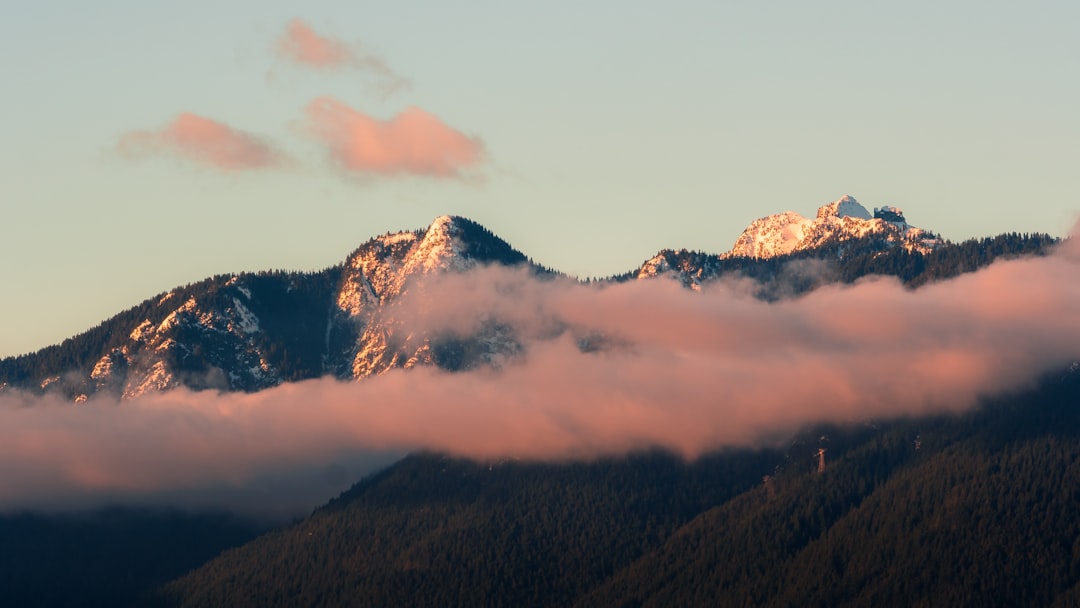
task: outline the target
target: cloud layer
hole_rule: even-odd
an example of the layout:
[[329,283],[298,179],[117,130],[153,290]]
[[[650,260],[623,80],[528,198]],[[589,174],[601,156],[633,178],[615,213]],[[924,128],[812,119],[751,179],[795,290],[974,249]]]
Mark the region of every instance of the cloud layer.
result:
[[181,113],[168,125],[158,131],[134,131],[121,136],[118,147],[122,154],[132,157],[155,155],[175,156],[212,168],[229,171],[259,169],[281,165],[284,161],[283,155],[258,137],[235,129],[223,123],[191,113]]
[[[454,374],[428,369],[399,370],[355,384],[324,379],[283,386],[253,395],[176,391],[119,404],[100,398],[80,407],[14,395],[0,396],[0,508],[37,507],[121,497],[172,496],[234,506],[256,493],[264,507],[280,505],[290,491],[272,492],[276,482],[348,465],[336,482],[343,485],[399,453],[428,448],[476,458],[572,459],[661,445],[690,457],[724,446],[752,446],[776,440],[809,423],[963,411],[985,394],[1022,387],[1080,357],[1080,252],[1063,250],[1050,257],[999,262],[979,272],[910,292],[892,279],[869,278],[852,286],[825,287],[799,299],[766,304],[751,297],[752,286],[739,281],[714,284],[697,294],[663,279],[596,288],[567,281],[541,281],[521,272],[489,267],[414,287],[393,312],[415,328],[441,335],[467,335],[495,319],[515,326],[525,354],[501,367]],[[305,496],[309,507],[342,488],[321,486]],[[583,353],[582,338],[601,338],[608,348]]]
[[484,146],[480,140],[466,135],[446,125],[438,117],[418,108],[410,108],[388,120],[379,120],[356,110],[333,98],[320,96],[306,106],[309,132],[326,147],[328,154],[335,164],[349,172],[389,176],[408,175],[443,177],[461,177],[463,171],[474,168],[484,159]]
[[295,17],[286,25],[286,29],[277,40],[278,54],[298,65],[319,69],[349,68],[367,73],[374,77],[380,93],[385,97],[409,87],[409,81],[389,68],[381,58],[365,50],[359,45],[348,45],[339,40],[318,34],[305,21]]

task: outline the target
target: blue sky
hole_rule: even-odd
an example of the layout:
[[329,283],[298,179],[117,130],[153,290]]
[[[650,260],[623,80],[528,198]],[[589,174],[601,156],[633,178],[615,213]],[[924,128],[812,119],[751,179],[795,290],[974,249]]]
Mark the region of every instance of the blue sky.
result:
[[[86,3],[63,0],[5,9],[0,24],[0,68],[4,81],[0,118],[0,270],[0,356],[29,351],[61,340],[161,291],[217,273],[280,268],[305,270],[332,266],[371,235],[425,226],[437,215],[453,212],[477,220],[543,264],[580,276],[602,276],[631,269],[665,246],[725,252],[750,220],[787,209],[806,214],[848,192],[869,207],[890,204],[904,208],[910,222],[956,240],[1014,230],[1065,234],[1080,208],[1080,78],[1080,9],[1073,2],[790,2],[756,3],[684,2],[226,2],[149,3],[120,0]],[[311,100],[328,97],[383,122],[414,106],[483,146],[484,158],[457,176],[369,173],[336,166],[305,124]],[[160,133],[182,113],[196,114],[257,138],[289,159],[289,163],[244,171],[222,170],[172,154],[124,155],[119,144],[128,133]],[[389,96],[380,94],[377,75],[361,68],[314,69],[283,57],[276,44],[295,17],[321,35],[368,53],[412,85]]]

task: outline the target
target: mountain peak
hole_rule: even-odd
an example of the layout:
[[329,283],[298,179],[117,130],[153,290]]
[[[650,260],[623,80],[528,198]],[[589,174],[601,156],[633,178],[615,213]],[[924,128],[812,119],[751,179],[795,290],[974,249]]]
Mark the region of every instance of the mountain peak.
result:
[[851,195],[845,195],[839,199],[820,207],[812,220],[792,211],[772,215],[755,220],[744,231],[724,258],[737,257],[769,258],[818,247],[828,242],[869,237],[873,236],[908,249],[926,252],[940,245],[940,239],[925,231],[907,224],[899,209],[887,206],[876,209],[873,215]]
[[854,217],[863,220],[868,220],[872,219],[871,214],[852,196],[845,194],[843,197],[819,208],[817,212],[817,218],[829,217],[829,216],[838,218],[849,217]]
[[442,215],[435,218],[427,229],[383,235],[364,244],[347,260],[336,301],[340,311],[359,331],[352,338],[351,363],[348,372],[357,379],[381,373],[395,367],[409,367],[419,361],[432,362],[433,358],[430,336],[400,332],[395,321],[381,317],[384,306],[407,291],[411,285],[437,274],[463,271],[481,264],[515,265],[528,263],[526,257],[479,224],[461,216]]
[[430,225],[410,256],[405,260],[403,265],[406,269],[406,274],[416,271],[427,273],[437,270],[454,268],[462,269],[465,265],[462,255],[465,247],[460,238],[461,232],[461,218],[448,215],[437,216]]
[[459,216],[451,215],[440,215],[433,220],[425,232],[428,233],[448,233],[459,227],[460,224],[468,220]]

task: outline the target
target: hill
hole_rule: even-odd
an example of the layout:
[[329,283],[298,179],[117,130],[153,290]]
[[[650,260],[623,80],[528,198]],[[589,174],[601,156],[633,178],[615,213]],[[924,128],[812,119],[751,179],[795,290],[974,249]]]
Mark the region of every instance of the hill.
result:
[[[163,598],[177,606],[417,606],[484,605],[492,606],[945,605],[966,606],[1069,605],[1080,588],[1080,494],[1080,411],[1080,375],[1046,379],[1039,388],[991,400],[966,416],[863,422],[845,426],[807,429],[782,449],[714,454],[689,464],[659,453],[579,464],[474,463],[432,455],[416,455],[361,483],[307,519],[228,552],[166,587]],[[818,472],[817,450],[824,446],[828,457],[824,472]]]

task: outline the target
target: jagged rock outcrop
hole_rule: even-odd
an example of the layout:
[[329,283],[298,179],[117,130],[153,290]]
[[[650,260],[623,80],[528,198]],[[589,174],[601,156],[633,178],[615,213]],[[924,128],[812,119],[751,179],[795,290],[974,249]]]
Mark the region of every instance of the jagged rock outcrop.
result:
[[[182,386],[199,390],[256,391],[285,382],[329,374],[344,379],[358,380],[393,369],[433,364],[451,370],[504,360],[520,351],[512,329],[493,320],[474,336],[430,335],[413,329],[387,309],[413,286],[434,275],[464,271],[481,264],[531,264],[525,256],[475,222],[459,217],[441,216],[426,229],[389,234],[369,240],[350,255],[343,264],[317,273],[265,273],[218,277],[167,292],[109,320],[100,327],[65,343],[33,354],[0,362],[0,382],[34,392],[58,392],[80,403],[101,392],[129,399]],[[58,350],[65,354],[54,364],[36,364],[49,370],[28,378],[16,378],[20,360],[54,356]],[[16,369],[11,378],[4,377],[3,369]]]
[[725,258],[737,257],[770,258],[819,247],[827,243],[867,238],[875,238],[891,245],[925,253],[941,245],[942,241],[936,235],[908,224],[898,208],[885,206],[872,216],[854,197],[846,196],[819,208],[815,217],[811,219],[792,211],[767,216],[752,222],[737,239],[731,250],[721,256]]
[[[101,392],[129,398],[181,386],[228,391],[255,391],[292,381],[328,375],[357,381],[397,368],[432,365],[451,370],[505,363],[523,352],[516,328],[500,319],[486,319],[471,335],[435,334],[398,315],[394,303],[432,277],[463,272],[482,264],[525,265],[538,274],[550,274],[479,224],[460,217],[439,216],[425,229],[387,234],[368,240],[338,265],[313,274],[280,272],[220,276],[169,291],[111,319],[84,334],[30,355],[0,361],[0,390],[20,389],[38,393],[57,392],[80,403]],[[728,272],[760,281],[760,297],[771,300],[781,294],[804,292],[831,278],[817,271],[793,275],[785,268],[770,266],[772,260],[800,252],[833,256],[846,244],[927,252],[943,244],[935,235],[908,224],[899,208],[881,207],[870,213],[849,195],[820,208],[812,220],[790,211],[754,221],[727,254],[664,250],[621,279],[672,276],[693,290]]]

